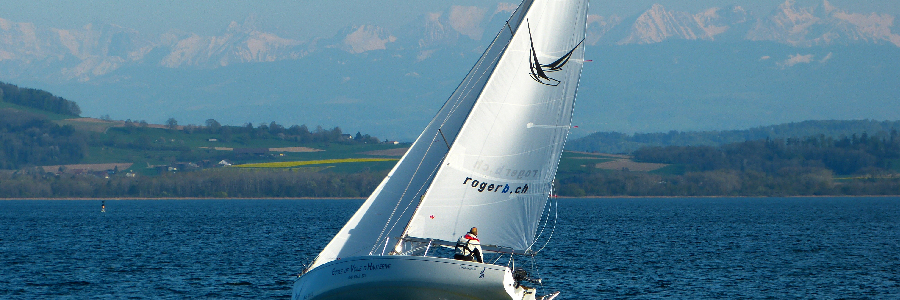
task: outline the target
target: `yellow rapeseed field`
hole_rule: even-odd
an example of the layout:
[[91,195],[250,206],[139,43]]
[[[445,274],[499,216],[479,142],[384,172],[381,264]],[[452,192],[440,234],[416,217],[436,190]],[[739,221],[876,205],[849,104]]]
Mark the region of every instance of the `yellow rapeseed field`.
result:
[[326,164],[361,162],[373,162],[392,161],[396,161],[399,159],[381,158],[348,158],[346,159],[328,159],[322,160],[302,161],[282,162],[260,163],[245,164],[233,166],[235,167],[248,168],[288,168],[307,165]]

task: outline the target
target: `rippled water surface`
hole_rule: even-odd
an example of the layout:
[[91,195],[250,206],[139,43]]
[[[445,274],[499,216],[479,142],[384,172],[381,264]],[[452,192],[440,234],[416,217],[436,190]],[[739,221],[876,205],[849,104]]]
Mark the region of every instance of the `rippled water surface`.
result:
[[[655,199],[559,199],[559,222],[552,240],[533,262],[538,276],[544,278],[544,291],[561,290],[563,299],[900,299],[900,198],[659,198]],[[310,261],[363,201],[357,200],[107,200],[107,213],[99,213],[101,201],[0,201],[0,299],[76,298],[288,298],[295,275]],[[531,267],[531,259],[518,259],[517,264]]]

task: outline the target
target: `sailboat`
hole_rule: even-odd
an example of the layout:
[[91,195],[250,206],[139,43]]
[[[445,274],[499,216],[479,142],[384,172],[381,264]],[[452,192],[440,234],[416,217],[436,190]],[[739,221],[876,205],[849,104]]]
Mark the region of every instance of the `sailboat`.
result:
[[[558,293],[538,297],[532,285],[539,282],[514,266],[517,257],[536,255],[540,231],[547,227],[547,203],[571,122],[575,96],[584,60],[584,43],[588,0],[524,0],[506,23],[468,74],[409,149],[381,183],[294,283],[291,299],[553,299]],[[484,252],[497,257],[484,263],[458,260],[437,254],[437,250],[455,247],[455,241],[473,227],[477,227]]]

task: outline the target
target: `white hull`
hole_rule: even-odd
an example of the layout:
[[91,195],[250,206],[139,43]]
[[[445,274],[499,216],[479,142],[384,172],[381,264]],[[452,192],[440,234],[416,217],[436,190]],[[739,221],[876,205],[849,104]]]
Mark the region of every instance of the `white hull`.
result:
[[[516,282],[541,282],[502,266],[423,256],[390,255],[386,256],[353,256],[379,249],[393,249],[392,253],[418,253],[424,247],[443,246],[453,248],[458,237],[475,226],[487,233],[480,241],[483,252],[531,255],[539,235],[549,225],[550,207],[546,205],[571,122],[576,92],[584,59],[584,45],[588,0],[523,0],[475,65],[406,153],[377,188],[313,261],[311,269],[295,281],[292,298],[297,300],[350,299],[383,299],[387,300],[434,299],[535,300],[534,289],[521,286]],[[537,299],[551,300],[557,293]]]
[[509,268],[495,265],[441,258],[418,256],[401,256],[369,256],[353,257],[330,262],[317,267],[300,277],[294,284],[292,296],[292,300],[327,299],[386,299],[395,300],[418,299],[501,299],[505,300],[534,299],[534,290],[516,286]]

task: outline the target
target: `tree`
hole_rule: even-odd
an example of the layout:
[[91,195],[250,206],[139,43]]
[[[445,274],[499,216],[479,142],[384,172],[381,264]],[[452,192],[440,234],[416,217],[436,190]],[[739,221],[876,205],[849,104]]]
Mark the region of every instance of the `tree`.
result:
[[276,135],[285,131],[285,129],[282,125],[278,124],[274,121],[272,121],[269,125],[268,129],[270,133],[271,134]]
[[217,133],[221,126],[221,124],[220,123],[213,119],[207,119],[205,123],[207,128],[212,132],[215,133],[216,131]]
[[55,96],[48,92],[41,90],[26,88],[21,88],[15,85],[0,82],[0,97],[2,101],[39,109],[45,110],[65,115],[76,116],[80,115],[81,111],[77,104],[73,102],[60,97]]
[[173,130],[178,128],[178,121],[173,118],[169,118],[166,122],[166,127]]

